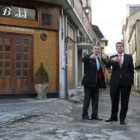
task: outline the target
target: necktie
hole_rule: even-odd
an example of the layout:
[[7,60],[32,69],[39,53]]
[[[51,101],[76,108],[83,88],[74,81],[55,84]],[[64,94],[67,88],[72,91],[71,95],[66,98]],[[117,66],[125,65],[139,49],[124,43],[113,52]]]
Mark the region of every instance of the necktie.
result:
[[120,59],[119,64],[121,69],[122,65],[122,55],[119,55]]

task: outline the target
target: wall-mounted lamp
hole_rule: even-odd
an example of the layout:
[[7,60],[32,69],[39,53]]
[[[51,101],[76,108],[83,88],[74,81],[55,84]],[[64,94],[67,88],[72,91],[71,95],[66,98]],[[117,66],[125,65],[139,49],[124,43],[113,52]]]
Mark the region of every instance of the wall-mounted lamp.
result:
[[103,45],[100,45],[100,48],[103,49],[104,49]]
[[89,14],[90,10],[90,7],[84,7],[85,13],[88,14]]

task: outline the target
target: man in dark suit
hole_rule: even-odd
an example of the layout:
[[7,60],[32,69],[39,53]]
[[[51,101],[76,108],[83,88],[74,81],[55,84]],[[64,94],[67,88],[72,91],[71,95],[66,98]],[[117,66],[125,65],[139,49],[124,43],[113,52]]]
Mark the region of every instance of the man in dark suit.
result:
[[118,121],[118,117],[119,101],[120,95],[121,97],[121,108],[119,117],[120,121],[120,124],[123,125],[125,124],[125,120],[128,109],[129,98],[131,90],[131,85],[133,84],[134,74],[134,68],[132,56],[127,54],[124,54],[124,44],[120,42],[119,42],[117,43],[116,44],[116,49],[118,53],[119,54],[111,56],[109,61],[106,64],[106,68],[111,68],[112,66],[112,73],[110,81],[110,94],[112,106],[111,107],[111,115],[110,119],[106,120],[106,122]]
[[83,109],[82,118],[87,120],[90,119],[88,113],[89,106],[90,104],[90,100],[92,100],[92,110],[91,119],[99,120],[103,120],[98,117],[98,108],[99,92],[99,88],[105,88],[104,74],[103,73],[100,60],[98,56],[98,55],[100,51],[100,47],[96,45],[96,46],[93,47],[92,52],[91,54],[87,54],[83,59],[82,57],[82,61],[84,64],[84,75],[81,83],[84,87],[84,98]]

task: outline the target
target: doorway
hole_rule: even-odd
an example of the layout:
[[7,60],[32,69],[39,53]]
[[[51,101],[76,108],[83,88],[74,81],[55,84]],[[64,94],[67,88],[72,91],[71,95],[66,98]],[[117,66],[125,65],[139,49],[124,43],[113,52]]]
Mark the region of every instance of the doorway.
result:
[[33,37],[30,35],[15,34],[9,33],[0,33],[0,94],[11,94],[24,93],[28,93],[32,92],[33,88],[33,50],[32,52],[33,46]]

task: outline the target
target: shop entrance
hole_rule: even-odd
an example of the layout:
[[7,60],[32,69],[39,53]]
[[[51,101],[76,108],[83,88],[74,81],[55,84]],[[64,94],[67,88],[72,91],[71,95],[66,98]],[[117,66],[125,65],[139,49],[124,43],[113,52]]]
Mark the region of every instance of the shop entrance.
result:
[[33,88],[32,89],[33,81],[33,61],[32,50],[33,46],[32,42],[32,36],[30,35],[12,34],[4,33],[0,33],[0,94],[11,94],[24,93],[28,93],[32,92]]

